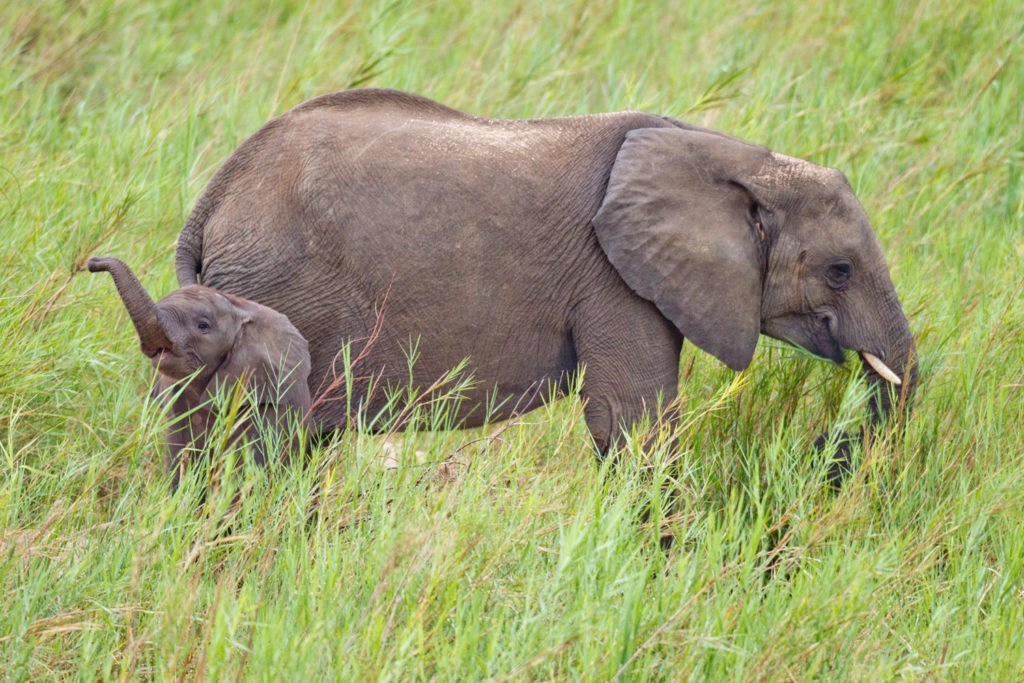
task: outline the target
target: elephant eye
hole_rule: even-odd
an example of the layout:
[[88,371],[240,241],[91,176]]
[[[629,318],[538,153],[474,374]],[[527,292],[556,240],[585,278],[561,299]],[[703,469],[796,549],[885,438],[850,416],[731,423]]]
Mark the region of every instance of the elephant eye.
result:
[[834,288],[839,288],[845,285],[849,280],[852,270],[852,265],[846,260],[836,262],[830,265],[827,270],[827,278],[830,285]]
[[197,326],[199,330],[204,332],[208,330],[209,326],[207,322],[203,321],[202,321],[197,324]]

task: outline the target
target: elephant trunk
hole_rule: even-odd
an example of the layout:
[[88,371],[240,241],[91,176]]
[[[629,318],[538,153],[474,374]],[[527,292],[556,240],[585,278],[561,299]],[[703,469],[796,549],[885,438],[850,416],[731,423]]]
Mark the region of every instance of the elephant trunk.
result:
[[[870,406],[870,417],[873,424],[882,424],[894,418],[898,419],[908,417],[918,380],[918,365],[914,341],[906,318],[893,291],[887,303],[886,327],[887,331],[879,356],[872,357],[869,353],[861,353],[861,361],[871,393]],[[902,411],[901,416],[894,415],[898,410]]]
[[[869,349],[860,347],[860,357],[869,390],[869,421],[871,426],[880,426],[891,422],[899,431],[903,427],[911,409],[918,382],[918,364],[915,345],[906,319],[893,291],[881,317],[883,334],[870,336]],[[851,468],[852,446],[861,439],[856,434],[834,432],[821,435],[814,443],[815,449],[822,450],[834,439],[835,450],[830,453],[830,464],[825,477],[832,488],[838,490]],[[859,348],[855,344],[846,348]]]
[[118,291],[139,336],[141,350],[147,357],[152,357],[162,349],[171,349],[172,345],[158,316],[156,306],[137,278],[127,265],[118,259],[110,257],[95,257],[88,260],[88,269],[92,272],[105,271],[111,273]]
[[916,350],[908,331],[906,339],[887,355],[891,360],[885,363],[900,380],[899,385],[880,374],[862,354],[861,360],[865,375],[871,389],[870,407],[870,416],[872,424],[882,424],[895,417],[894,413],[899,409],[903,411],[902,417],[909,415],[918,381],[918,364],[916,358]]

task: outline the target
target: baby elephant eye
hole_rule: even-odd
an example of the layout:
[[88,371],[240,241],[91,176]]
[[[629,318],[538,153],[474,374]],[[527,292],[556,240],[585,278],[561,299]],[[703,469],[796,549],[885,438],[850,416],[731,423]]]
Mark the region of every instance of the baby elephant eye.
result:
[[206,331],[210,328],[209,327],[208,323],[204,322],[200,322],[196,325],[200,331]]
[[848,261],[838,261],[829,266],[827,272],[827,276],[829,283],[832,287],[840,287],[846,284],[851,276],[852,266]]

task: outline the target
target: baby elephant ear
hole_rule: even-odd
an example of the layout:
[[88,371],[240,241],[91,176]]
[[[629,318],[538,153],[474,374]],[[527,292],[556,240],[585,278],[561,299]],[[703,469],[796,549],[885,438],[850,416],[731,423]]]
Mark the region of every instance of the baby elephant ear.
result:
[[259,402],[306,411],[310,408],[311,400],[307,382],[311,366],[307,342],[286,316],[270,308],[245,299],[222,293],[234,305],[243,321],[233,347],[213,378],[217,385],[229,390],[243,377],[247,390],[257,393]]
[[755,203],[751,180],[757,177],[771,157],[768,149],[709,132],[671,128],[648,128],[629,131],[614,163],[603,203],[592,221],[601,247],[626,284],[640,296],[653,302],[686,338],[733,369],[742,370],[751,362],[760,330],[761,286],[761,236],[751,218]]

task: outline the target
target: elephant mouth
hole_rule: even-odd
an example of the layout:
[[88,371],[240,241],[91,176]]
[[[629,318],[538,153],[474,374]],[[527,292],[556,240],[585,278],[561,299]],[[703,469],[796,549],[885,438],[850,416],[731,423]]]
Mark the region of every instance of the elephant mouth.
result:
[[176,353],[173,348],[158,348],[150,357],[152,366],[160,373],[173,379],[181,379],[192,373],[201,363],[196,364],[196,359]]
[[816,340],[815,348],[809,350],[821,357],[832,361],[839,365],[843,365],[845,361],[845,354],[843,348],[830,334],[822,335],[823,339]]
[[817,348],[811,351],[822,357],[831,360],[841,366],[845,361],[845,355],[842,346],[833,334],[836,324],[835,316],[829,312],[822,312],[816,316],[818,324],[815,328],[814,341]]
[[821,315],[815,316],[791,315],[768,319],[762,326],[762,332],[770,336],[806,350],[819,357],[842,365],[845,361],[845,354],[842,346],[831,331],[834,326],[831,316]]
[[153,352],[150,356],[151,363],[154,368],[166,374],[170,368],[169,366],[173,365],[174,354],[170,349],[160,348]]
[[802,347],[821,358],[832,361],[839,365],[843,365],[845,361],[845,354],[842,346],[832,333],[832,326],[828,319],[821,319],[819,324],[812,326],[810,333],[805,337],[806,341],[795,339],[787,339],[792,343]]
[[[818,315],[818,319],[820,323],[819,334],[815,335],[818,349],[813,351],[822,357],[828,358],[841,365],[845,359],[842,347],[833,334],[835,326],[835,316],[827,311]],[[857,351],[866,363],[881,377],[892,384],[899,386],[902,382],[898,375],[891,369],[877,356],[865,350],[861,349]]]

